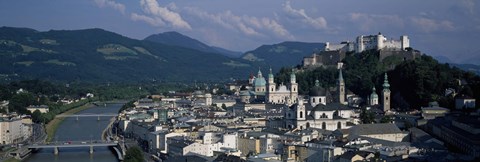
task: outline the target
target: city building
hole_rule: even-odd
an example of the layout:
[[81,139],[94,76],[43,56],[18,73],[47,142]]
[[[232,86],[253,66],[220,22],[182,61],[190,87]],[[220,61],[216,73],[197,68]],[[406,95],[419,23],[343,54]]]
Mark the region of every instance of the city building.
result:
[[17,144],[25,140],[29,137],[31,136],[31,130],[27,124],[23,124],[21,118],[13,116],[3,116],[5,117],[0,117],[0,141],[2,145],[13,144]]
[[[292,71],[290,75],[290,83],[287,85],[282,84],[284,83],[279,84],[277,89],[277,85],[274,81],[274,76],[271,69],[270,68],[270,72],[268,76],[268,80],[266,94],[265,92],[267,102],[277,104],[285,104],[290,105],[296,102],[297,96],[298,98],[298,83],[296,83],[296,77],[294,69],[292,69]],[[256,86],[255,89],[259,89]]]
[[404,141],[408,134],[401,131],[395,124],[389,123],[380,123],[376,124],[364,124],[356,125],[350,128],[349,137],[347,138],[352,139],[361,138],[365,137],[395,142],[400,142]]
[[426,127],[426,131],[437,137],[442,140],[448,145],[452,145],[453,147],[458,149],[463,152],[476,158],[480,158],[480,116],[476,115],[448,115],[448,116],[436,118],[427,122]]
[[464,109],[475,108],[476,106],[476,100],[474,98],[462,95],[458,95],[460,96],[455,97],[455,108],[458,109]]
[[287,84],[282,83],[278,84],[274,82],[274,76],[271,68],[268,77],[268,83],[264,78],[261,71],[259,70],[256,77],[253,77],[252,85],[253,85],[252,90],[246,89],[241,89],[239,96],[240,96],[240,102],[245,103],[250,103],[252,102],[261,103],[284,104],[291,105],[296,102],[296,98],[298,97],[298,83],[296,83],[296,78],[294,68],[290,76],[290,82]]

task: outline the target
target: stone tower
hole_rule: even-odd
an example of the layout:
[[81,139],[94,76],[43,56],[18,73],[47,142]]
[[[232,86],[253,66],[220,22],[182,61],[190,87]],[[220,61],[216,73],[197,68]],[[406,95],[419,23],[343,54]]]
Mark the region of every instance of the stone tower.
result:
[[383,92],[383,111],[385,112],[390,111],[390,106],[391,108],[390,104],[391,102],[390,99],[391,101],[390,95],[391,93],[389,89],[390,85],[388,81],[388,76],[386,72],[384,77]]
[[299,97],[297,99],[297,113],[296,111],[297,116],[296,119],[301,121],[306,120],[306,111],[305,106],[303,102],[303,99]]
[[290,104],[292,104],[296,102],[295,99],[297,99],[298,95],[298,83],[296,83],[296,77],[294,69],[292,69],[292,72],[290,76],[290,100],[291,100]]
[[342,69],[340,68],[338,80],[338,99],[340,100],[338,100],[340,104],[345,104],[345,85],[342,72]]
[[270,73],[268,75],[268,84],[267,82],[268,86],[267,84],[268,88],[267,91],[270,92],[274,92],[276,89],[276,83],[274,81],[274,77],[271,67],[270,69]]
[[268,74],[267,89],[266,95],[268,103],[269,102],[273,102],[272,95],[276,90],[276,83],[274,81],[274,77],[271,67],[270,69],[270,73]]

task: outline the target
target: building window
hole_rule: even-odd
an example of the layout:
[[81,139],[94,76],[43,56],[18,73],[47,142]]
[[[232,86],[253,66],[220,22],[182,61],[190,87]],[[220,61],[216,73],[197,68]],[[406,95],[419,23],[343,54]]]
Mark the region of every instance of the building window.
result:
[[303,111],[300,111],[300,118],[303,118]]

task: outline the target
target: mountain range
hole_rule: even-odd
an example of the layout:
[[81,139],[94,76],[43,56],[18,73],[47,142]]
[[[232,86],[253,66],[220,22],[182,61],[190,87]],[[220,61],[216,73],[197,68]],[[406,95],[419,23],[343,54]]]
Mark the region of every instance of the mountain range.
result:
[[210,46],[203,43],[197,40],[184,35],[174,31],[170,31],[172,32],[166,32],[158,34],[150,35],[143,40],[169,45],[188,48],[204,52],[211,53],[216,53],[224,55],[232,58],[236,58],[240,57],[243,53],[241,52],[231,51],[220,47]]
[[[303,57],[311,55],[315,51],[323,50],[324,43],[286,42],[269,45],[264,45],[243,54],[225,49],[207,45],[199,41],[176,32],[169,32],[152,35],[142,40],[133,39],[103,29],[61,30],[39,31],[27,28],[0,27],[0,82],[7,82],[11,80],[30,79],[41,79],[65,82],[130,82],[163,81],[189,82],[198,81],[223,81],[231,79],[246,79],[249,74],[258,72],[259,67],[265,74],[270,66],[275,73],[283,67],[290,67],[301,64]],[[458,67],[479,73],[480,67],[473,65],[453,65]]]
[[55,30],[40,32],[32,29],[22,28],[0,27],[0,76],[2,80],[21,79],[34,79],[39,78],[49,80],[91,82],[137,82],[154,80],[181,81],[187,81],[200,80],[204,81],[223,80],[247,75],[251,67],[247,62],[240,59],[233,59],[219,54],[200,51],[188,48],[141,40],[132,39],[102,29],[68,30]]
[[[311,54],[311,49],[324,46],[320,43],[287,42],[271,45],[264,45],[243,55],[232,51],[207,45],[199,41],[176,32],[168,32],[149,36],[143,40],[132,39],[103,29],[61,30],[39,31],[27,28],[0,27],[0,81],[5,82],[10,80],[29,79],[42,79],[69,82],[75,81],[82,82],[141,82],[154,80],[159,81],[178,81],[182,82],[227,80],[232,78],[246,79],[250,73],[255,73],[260,66],[266,71],[267,67],[271,67],[276,71],[285,66],[290,66],[298,64],[303,56]],[[256,59],[251,59],[253,55]]]

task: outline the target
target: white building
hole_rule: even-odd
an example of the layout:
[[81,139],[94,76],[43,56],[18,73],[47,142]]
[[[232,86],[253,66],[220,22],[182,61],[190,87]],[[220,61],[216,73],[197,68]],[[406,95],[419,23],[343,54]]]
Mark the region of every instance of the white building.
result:
[[[195,154],[200,155],[211,157],[213,156],[215,151],[225,152],[232,151],[237,149],[237,133],[227,134],[223,134],[223,135],[215,133],[207,132],[209,133],[201,133],[202,141],[190,142],[183,141],[177,142],[171,142],[168,144],[169,150],[167,151],[172,153],[172,151],[179,150],[175,154],[180,156],[189,155]],[[221,142],[216,138],[221,135]]]
[[391,123],[381,123],[379,124],[362,124],[351,127],[350,130],[349,139],[355,139],[365,137],[383,140],[395,142],[402,142],[404,139],[408,134],[401,131],[395,124]]
[[0,120],[0,141],[2,145],[9,144],[14,144],[19,143],[31,136],[31,130],[28,125],[24,124],[23,124],[21,119],[16,117],[1,117]]
[[294,128],[301,129],[310,128],[308,127],[316,128],[333,131],[337,129],[345,129],[350,127],[347,123],[355,113],[354,114],[354,110],[342,104],[336,103],[331,103],[326,105],[320,104],[312,108],[310,105],[304,105],[302,101],[298,103],[287,109],[285,116],[286,120],[286,128],[292,129]]
[[355,51],[358,53],[362,52],[362,51],[374,49],[379,50],[383,49],[396,50],[404,50],[410,46],[409,40],[408,36],[404,35],[400,37],[400,40],[388,40],[385,36],[380,33],[376,35],[363,36],[365,35],[358,36],[356,40],[356,47]]
[[295,103],[297,98],[298,98],[298,83],[296,83],[296,76],[293,68],[290,77],[290,83],[287,85],[280,84],[277,89],[277,85],[274,81],[274,76],[271,69],[270,68],[270,72],[268,76],[267,90],[266,93],[266,101],[270,103],[279,104],[284,104],[291,105]]

